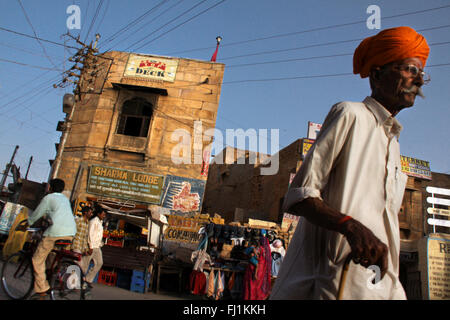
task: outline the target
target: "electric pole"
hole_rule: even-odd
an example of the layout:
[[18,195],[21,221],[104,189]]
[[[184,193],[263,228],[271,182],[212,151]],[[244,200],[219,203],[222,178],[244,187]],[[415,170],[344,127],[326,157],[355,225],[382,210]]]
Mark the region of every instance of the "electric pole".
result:
[[8,175],[11,167],[13,163],[14,158],[19,147],[20,146],[16,145],[12,156],[9,163],[6,166],[1,182],[1,187],[0,192],[2,192]]

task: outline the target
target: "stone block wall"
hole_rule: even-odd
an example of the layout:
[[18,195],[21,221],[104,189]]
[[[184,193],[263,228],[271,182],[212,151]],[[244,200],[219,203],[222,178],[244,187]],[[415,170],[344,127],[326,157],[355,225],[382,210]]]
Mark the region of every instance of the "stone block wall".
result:
[[[220,63],[177,58],[159,57],[178,61],[178,66],[174,82],[123,76],[130,52],[107,52],[103,58],[98,58],[100,71],[98,74],[107,76],[102,78],[98,76],[91,82],[82,82],[81,91],[81,99],[76,102],[74,111],[57,176],[66,181],[66,189],[70,191],[75,184],[75,179],[81,163],[95,164],[164,175],[168,174],[195,179],[206,180],[206,176],[201,175],[202,163],[194,163],[194,121],[201,121],[203,132],[215,126],[224,69],[224,65]],[[123,102],[135,96],[141,97],[152,103],[154,108],[147,137],[136,137],[121,135],[116,132]],[[172,140],[172,133],[181,128],[190,133],[191,164],[174,164],[171,158],[173,148],[181,142]],[[86,189],[87,177],[86,169],[78,184],[81,197]],[[139,90],[119,88],[112,83],[134,87]],[[201,144],[205,147],[212,141],[203,141],[202,136],[197,133]],[[85,93],[90,86],[95,93]],[[89,75],[93,68],[84,70]],[[163,92],[168,94],[158,94]]]

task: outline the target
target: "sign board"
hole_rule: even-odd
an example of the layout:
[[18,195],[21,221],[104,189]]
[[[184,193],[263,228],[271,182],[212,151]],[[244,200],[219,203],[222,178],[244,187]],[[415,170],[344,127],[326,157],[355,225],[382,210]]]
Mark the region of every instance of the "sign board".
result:
[[307,139],[302,139],[301,149],[301,153],[303,157],[307,154],[309,150],[312,146],[314,144],[315,140]]
[[433,197],[427,197],[427,202],[431,204],[434,204],[446,206],[450,206],[450,201],[449,199],[445,199]]
[[421,279],[426,284],[424,286],[425,292],[423,293],[428,294],[428,299],[433,300],[450,300],[450,239],[448,238],[441,237],[437,234],[425,239],[427,240],[422,242],[425,246],[424,250],[419,251],[419,254],[424,251],[426,254],[426,259],[423,260],[426,264],[423,264],[422,273],[426,267],[425,275],[427,275]]
[[[283,216],[281,227],[281,228],[283,231],[287,231],[290,229],[295,230],[296,227],[300,219],[300,216],[293,215],[288,213],[284,213]],[[292,225],[292,229],[291,227]]]
[[307,135],[308,139],[316,140],[317,136],[321,129],[322,125],[322,124],[315,123],[308,121],[308,130]]
[[418,178],[430,180],[432,179],[431,175],[431,171],[429,162],[427,161],[416,159],[411,157],[401,156],[402,171],[409,176],[417,177]]
[[427,213],[430,214],[435,215],[450,216],[450,210],[448,209],[431,208],[427,208]]
[[[448,189],[433,187],[427,187],[426,190],[429,193],[431,193],[431,197],[427,197],[426,201],[433,206],[428,208],[427,209],[427,213],[433,215],[433,218],[428,218],[427,222],[429,225],[445,227],[450,227],[450,220],[447,219],[450,215],[450,199],[441,198],[444,196],[450,196],[450,190]],[[442,216],[445,219],[436,219],[434,215]],[[433,231],[435,232],[435,227],[433,227]],[[435,205],[439,206],[437,209]],[[440,197],[436,197],[437,194]]]
[[172,241],[190,243],[197,243],[201,240],[202,236],[199,232],[200,228],[204,226],[208,221],[204,219],[193,218],[175,215],[169,215],[168,218],[168,226],[164,232],[164,241]]
[[0,221],[0,234],[8,235],[11,227],[16,219],[16,218],[22,210],[26,210],[28,209],[24,206],[19,204],[8,202],[5,205],[1,214]]
[[87,192],[94,194],[122,199],[127,199],[146,203],[159,204],[161,199],[164,182],[164,176],[148,173],[127,170],[96,165],[90,167],[87,186]]
[[437,194],[450,196],[450,189],[439,188],[435,187],[428,187],[430,186],[426,187],[426,191],[429,193],[433,194]]
[[169,175],[167,175],[165,180],[164,189],[163,187],[164,192],[161,203],[161,206],[169,209],[171,213],[178,212],[183,213],[200,212],[205,188],[206,181],[181,177]]
[[124,73],[124,77],[136,77],[143,78],[151,80],[159,80],[171,82],[174,82],[178,65],[178,60],[174,59],[166,59],[158,57],[141,55],[134,54],[130,54],[128,60]]

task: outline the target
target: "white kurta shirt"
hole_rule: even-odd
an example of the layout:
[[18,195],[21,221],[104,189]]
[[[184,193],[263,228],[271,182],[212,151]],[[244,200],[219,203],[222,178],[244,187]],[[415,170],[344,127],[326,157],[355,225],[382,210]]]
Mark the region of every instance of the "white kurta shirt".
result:
[[89,221],[89,232],[88,241],[89,247],[90,249],[101,248],[103,245],[102,238],[103,240],[103,228],[102,221],[97,217],[95,217]]
[[[402,127],[383,106],[371,97],[367,97],[363,102],[344,102],[334,105],[325,120],[315,143],[308,153],[287,194],[284,207],[286,208],[309,197],[319,197],[327,204],[343,213],[351,216],[370,229],[389,248],[388,259],[388,270],[382,281],[374,286],[371,281],[374,277],[374,272],[352,262],[347,275],[343,299],[407,299],[398,277],[399,269],[400,237],[399,233],[398,214],[402,201],[407,178],[401,170],[400,154],[398,139]],[[272,292],[271,299],[336,299],[339,288],[339,282],[344,262],[351,250],[346,238],[339,233],[316,226],[302,218],[297,227],[285,257]]]

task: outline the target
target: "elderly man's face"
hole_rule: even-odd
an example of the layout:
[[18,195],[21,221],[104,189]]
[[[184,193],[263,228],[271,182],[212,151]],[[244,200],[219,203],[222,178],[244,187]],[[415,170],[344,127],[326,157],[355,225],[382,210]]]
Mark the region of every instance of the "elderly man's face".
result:
[[379,69],[378,75],[371,75],[374,87],[373,97],[376,99],[395,115],[397,113],[402,109],[413,106],[418,90],[423,84],[424,82],[421,74],[414,76],[407,70],[407,65],[413,65],[422,70],[423,66],[421,60],[417,58],[409,58],[391,63]]

